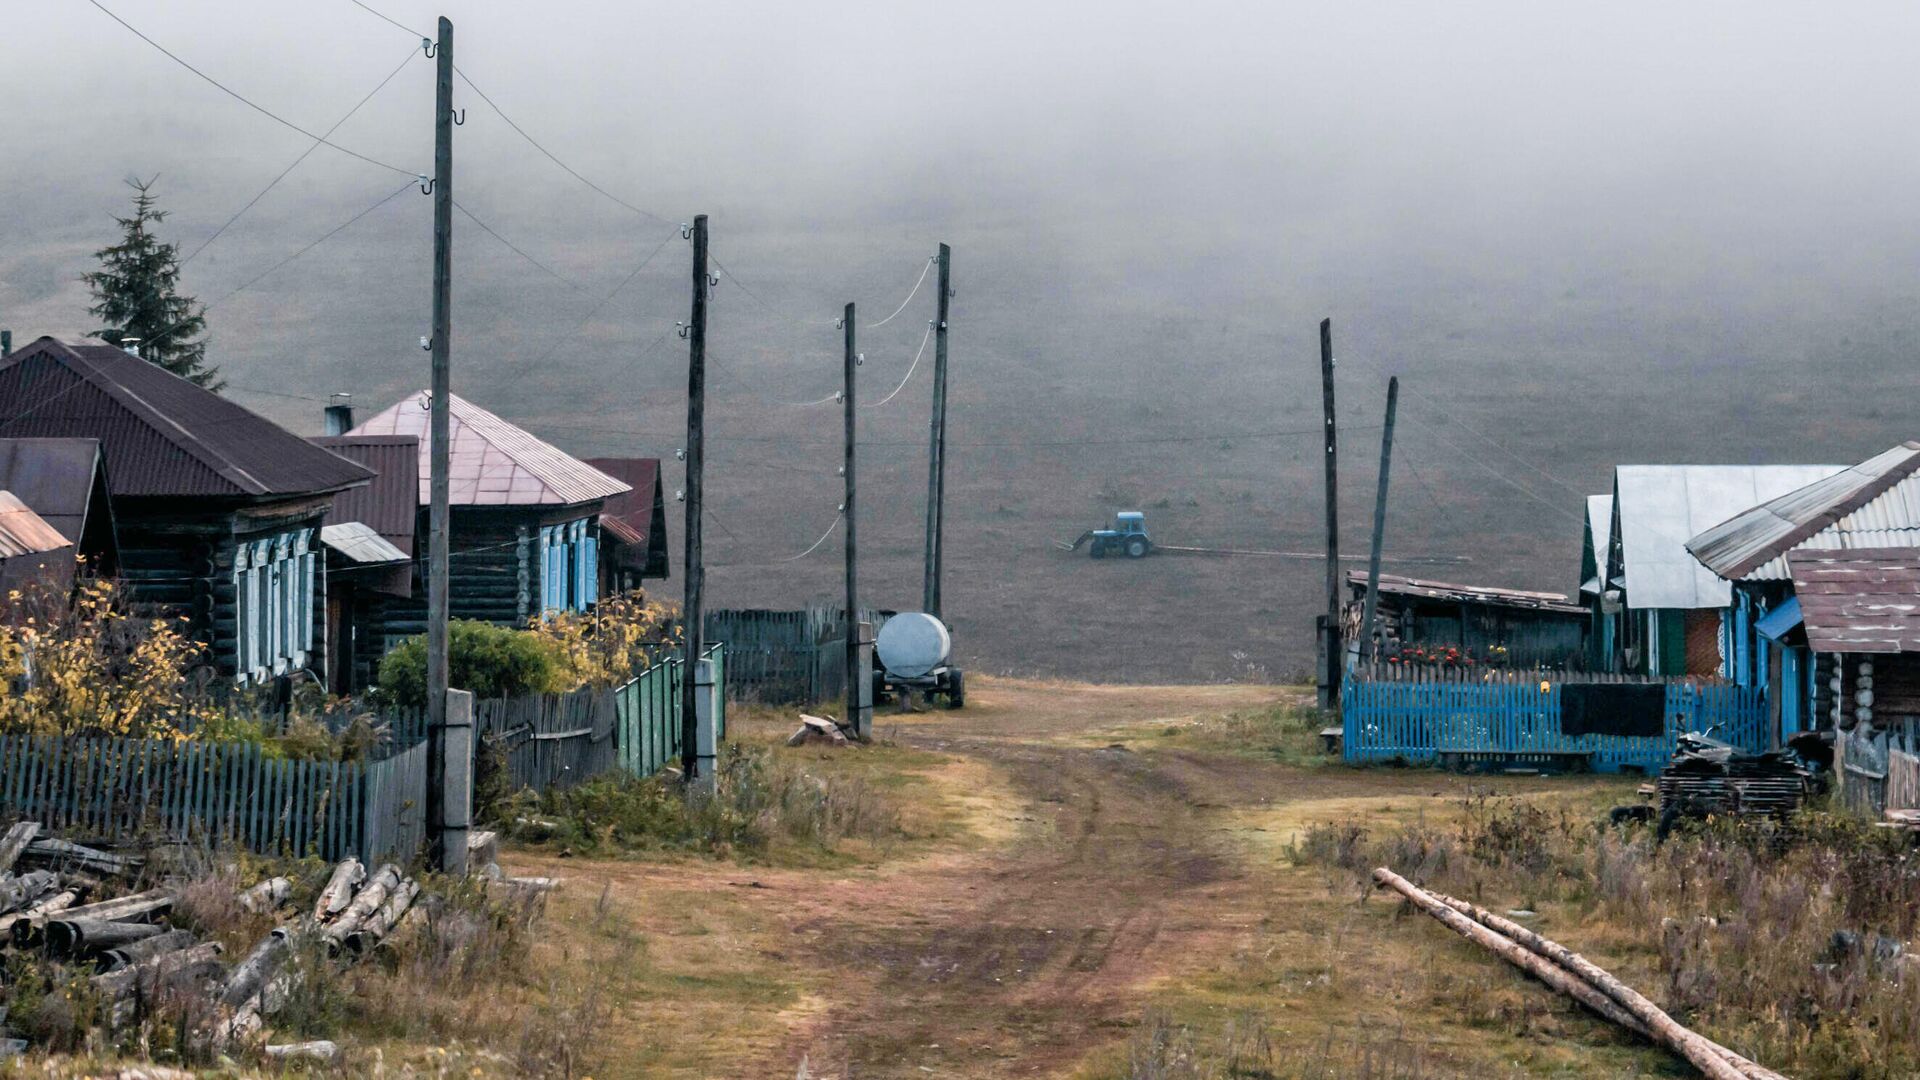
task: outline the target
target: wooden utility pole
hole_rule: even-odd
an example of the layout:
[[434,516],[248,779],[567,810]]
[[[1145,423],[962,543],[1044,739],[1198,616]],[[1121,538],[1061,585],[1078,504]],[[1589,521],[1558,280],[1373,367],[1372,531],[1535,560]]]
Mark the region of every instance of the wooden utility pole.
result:
[[694,217],[691,236],[693,247],[692,306],[687,335],[689,344],[688,420],[685,469],[685,491],[683,636],[685,649],[682,676],[681,726],[683,779],[689,784],[698,778],[698,692],[695,674],[704,649],[703,565],[702,532],[705,355],[708,294],[710,284],[708,260],[708,218],[705,214]]
[[856,369],[860,361],[856,349],[856,306],[850,301],[845,307],[842,323],[844,333],[843,388],[844,460],[843,466],[844,488],[842,511],[844,519],[846,673],[844,726],[857,730],[862,687],[858,686],[860,613],[857,591],[856,473],[855,468],[856,429]]
[[1341,637],[1341,574],[1339,554],[1336,415],[1335,410],[1334,367],[1331,340],[1331,319],[1323,319],[1320,325],[1320,341],[1324,420],[1326,551],[1326,611],[1322,646],[1324,659],[1319,690],[1319,705],[1327,710],[1339,707],[1341,674],[1345,665]]
[[944,524],[944,493],[948,360],[948,319],[951,294],[950,278],[951,250],[948,244],[940,243],[938,250],[938,295],[936,320],[933,330],[935,337],[935,359],[930,438],[923,602],[923,610],[937,618],[941,618]]
[[450,430],[450,288],[453,194],[452,159],[453,117],[453,25],[443,16],[438,21],[436,90],[432,293],[431,297],[430,500],[428,560],[428,655],[427,659],[429,847],[434,864],[448,870],[457,861],[464,866],[464,838],[456,853],[447,830],[448,765],[447,694],[449,688],[448,623],[449,618]]
[[1394,375],[1389,382],[1381,449],[1377,491],[1370,551],[1369,569],[1360,647],[1364,656],[1377,660],[1379,651],[1375,630],[1379,582],[1388,494],[1392,447],[1397,405],[1398,379]]

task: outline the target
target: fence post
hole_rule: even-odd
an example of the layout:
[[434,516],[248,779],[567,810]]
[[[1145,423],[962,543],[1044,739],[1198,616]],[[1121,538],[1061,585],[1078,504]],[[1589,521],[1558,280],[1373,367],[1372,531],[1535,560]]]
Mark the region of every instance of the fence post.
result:
[[874,636],[872,623],[862,620],[856,627],[856,657],[855,670],[847,672],[847,677],[856,681],[856,692],[850,697],[857,702],[853,716],[848,718],[855,737],[863,742],[871,737],[873,705],[873,650]]
[[445,736],[443,740],[444,766],[443,805],[438,808],[444,838],[440,855],[442,872],[464,877],[468,870],[468,841],[471,822],[471,805],[474,752],[473,740],[474,698],[472,692],[450,689],[446,696]]
[[713,791],[717,761],[717,689],[713,660],[701,658],[695,666],[694,675],[696,714],[696,785],[707,791]]

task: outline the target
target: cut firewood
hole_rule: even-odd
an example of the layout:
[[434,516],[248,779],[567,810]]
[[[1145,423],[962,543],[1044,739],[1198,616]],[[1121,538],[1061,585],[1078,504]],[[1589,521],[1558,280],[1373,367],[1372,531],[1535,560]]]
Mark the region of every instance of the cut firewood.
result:
[[90,983],[104,998],[113,999],[131,995],[143,987],[149,989],[191,981],[186,972],[200,973],[208,962],[217,963],[223,948],[216,942],[205,942],[185,949],[164,953],[123,969],[93,976]]
[[1635,1014],[1582,977],[1466,915],[1385,867],[1373,871],[1375,884],[1395,890],[1414,905],[1463,936],[1488,949],[1617,1024],[1646,1035],[1670,1047],[1713,1080],[1751,1080],[1748,1074],[1726,1058],[1724,1049],[1673,1021],[1663,1012],[1655,1011],[1664,1023],[1651,1022]]
[[345,941],[349,949],[356,954],[362,954],[374,947],[399,923],[408,911],[419,891],[419,885],[411,878],[407,878],[392,889],[379,909],[365,920]]
[[69,918],[65,916],[48,921],[45,939],[48,947],[55,955],[74,957],[106,951],[162,934],[167,929],[157,924],[97,918]]
[[499,833],[492,830],[474,830],[469,833],[468,842],[468,861],[470,866],[481,867],[497,864],[499,853]]
[[400,871],[397,865],[388,863],[381,866],[340,913],[322,929],[321,934],[331,948],[337,948],[384,904],[390,892],[400,884]]
[[239,894],[239,902],[243,909],[254,914],[265,914],[284,904],[291,894],[293,885],[290,879],[283,877],[275,877],[262,881]]
[[101,952],[98,962],[102,971],[114,971],[129,967],[161,954],[189,947],[196,942],[194,934],[186,929],[177,929],[155,934]]
[[319,894],[312,915],[313,923],[324,923],[335,917],[351,903],[354,890],[366,877],[365,867],[356,858],[348,857],[336,865],[328,882]]
[[301,1060],[307,1060],[330,1064],[338,1060],[340,1053],[338,1045],[330,1040],[317,1040],[306,1042],[265,1046],[262,1052],[269,1060],[282,1062]]
[[278,968],[290,951],[290,932],[285,928],[276,928],[260,941],[242,962],[233,968],[222,987],[220,997],[225,1004],[238,1008],[257,995],[266,981]]
[[125,876],[134,873],[143,865],[143,859],[119,855],[55,838],[36,838],[26,846],[23,857],[33,861],[61,868],[77,867],[102,873]]
[[40,824],[24,821],[11,826],[0,840],[0,872],[10,871],[40,830]]
[[59,876],[52,871],[38,870],[16,876],[10,873],[0,874],[0,913],[8,913],[31,906],[43,897],[54,892],[59,886]]
[[800,714],[801,725],[787,741],[788,746],[798,746],[810,743],[816,743],[838,747],[850,745],[847,738],[837,723],[833,719],[805,714]]
[[46,917],[72,907],[79,895],[76,890],[67,889],[43,898],[26,908],[0,917],[0,938],[9,938],[16,923],[32,920],[39,920],[39,925],[43,927]]

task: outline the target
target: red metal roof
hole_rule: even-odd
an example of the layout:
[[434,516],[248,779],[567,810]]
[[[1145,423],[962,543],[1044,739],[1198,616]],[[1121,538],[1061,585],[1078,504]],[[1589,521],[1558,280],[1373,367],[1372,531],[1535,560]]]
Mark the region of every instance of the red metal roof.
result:
[[11,492],[0,490],[0,559],[54,551],[72,547],[72,542],[42,518]]
[[1787,558],[1810,647],[1819,652],[1872,653],[1920,652],[1920,548],[1880,548],[1837,551],[1805,549],[1788,552]]
[[[605,499],[629,490],[626,485],[492,413],[455,395],[450,400],[450,503],[462,506],[492,505],[565,506]],[[429,393],[422,391],[409,396],[355,428],[350,435],[414,435],[419,439],[418,472],[421,499],[429,495]]]
[[323,524],[364,523],[401,551],[413,555],[421,485],[418,476],[419,439],[411,435],[348,435],[312,438],[312,442],[357,463],[376,474],[370,484],[338,493]]
[[191,496],[255,499],[321,494],[368,482],[370,472],[303,439],[239,405],[118,348],[97,342],[64,342],[44,336],[22,348],[0,365],[0,436],[86,437],[100,440],[109,468],[109,481],[116,497]]
[[644,549],[647,545],[656,501],[659,494],[660,458],[589,458],[586,463],[629,486],[629,491],[609,498],[604,505],[600,521],[603,530],[623,543]]

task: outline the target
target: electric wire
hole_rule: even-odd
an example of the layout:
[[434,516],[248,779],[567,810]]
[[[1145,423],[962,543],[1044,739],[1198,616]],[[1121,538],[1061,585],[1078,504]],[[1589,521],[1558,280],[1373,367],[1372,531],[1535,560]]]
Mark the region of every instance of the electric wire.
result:
[[457,209],[483,231],[526,261],[569,288],[584,295],[589,295],[584,288],[561,274],[545,263],[531,255],[507,239],[456,200],[452,204]]
[[876,322],[867,324],[867,328],[872,329],[884,326],[905,310],[924,283],[935,261],[935,257],[929,257],[922,270],[921,274],[906,297],[891,315]]
[[318,135],[256,103],[201,70],[157,42],[108,8],[98,0],[87,0],[91,4],[144,42],[217,89],[271,120],[335,150],[362,161],[409,177],[418,176],[416,172],[369,156],[332,142],[323,136]]
[[752,566],[764,566],[779,565],[794,562],[809,556],[819,549],[831,537],[845,517],[844,511],[837,511],[833,519],[827,528],[813,544],[796,554],[771,559],[757,560],[731,561],[706,564],[711,567]]
[[[536,370],[568,343],[609,303],[625,289],[643,271],[674,237],[671,232],[611,290],[597,301],[592,306],[567,332],[555,339],[543,355],[536,359],[533,366]],[[655,346],[651,346],[641,355],[642,359]]]
[[304,151],[181,261],[179,265],[183,267],[189,263],[224,233],[293,171],[398,75],[417,54],[417,49],[410,48],[401,63]]
[[899,384],[881,400],[862,406],[866,408],[876,408],[886,404],[899,394],[911,379],[925,351],[934,329],[933,321],[929,321],[927,330],[911,364]]

